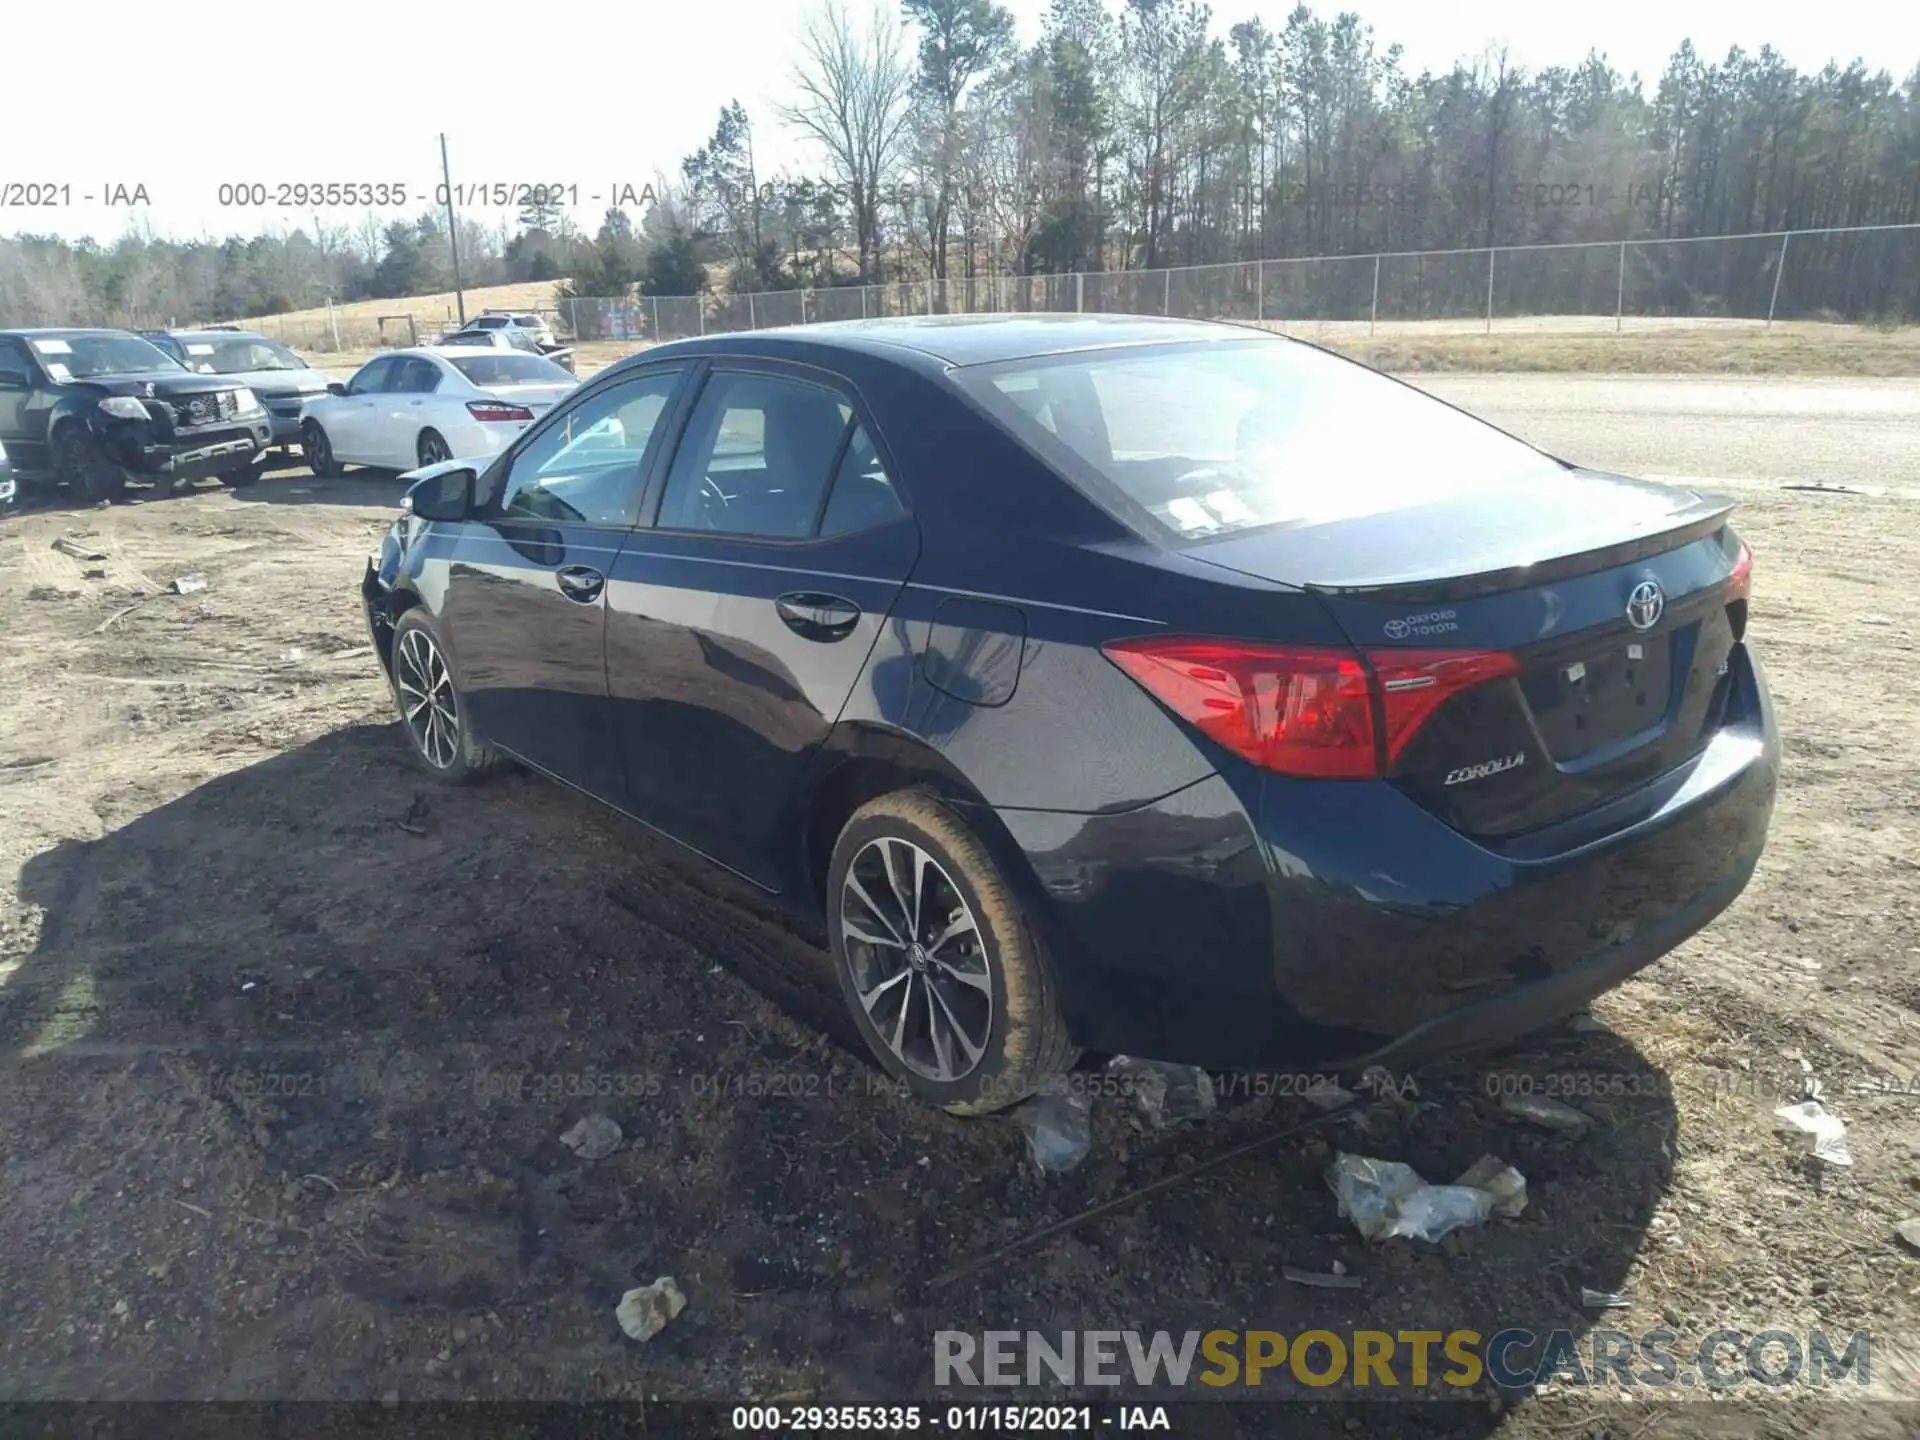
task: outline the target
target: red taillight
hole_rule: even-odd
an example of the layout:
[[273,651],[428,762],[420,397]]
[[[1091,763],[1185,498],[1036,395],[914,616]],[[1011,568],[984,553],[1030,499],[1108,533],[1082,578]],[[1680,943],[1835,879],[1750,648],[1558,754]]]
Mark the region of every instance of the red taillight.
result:
[[1726,603],[1734,641],[1738,643],[1743,641],[1748,622],[1749,604],[1752,587],[1752,554],[1749,546],[1742,540],[1739,553],[1727,581]]
[[474,419],[484,422],[524,422],[533,420],[533,412],[525,407],[497,401],[469,401],[466,406]]
[[1445,701],[1464,690],[1518,673],[1518,662],[1512,655],[1501,652],[1379,649],[1367,652],[1382,690],[1385,721],[1386,769],[1392,769],[1421,726]]
[[1727,603],[1742,602],[1750,600],[1752,585],[1752,554],[1749,546],[1742,540],[1739,553],[1728,579]]
[[1446,699],[1466,688],[1518,672],[1513,656],[1497,653],[1423,650],[1371,651],[1365,661],[1352,651],[1184,638],[1154,637],[1114,642],[1102,648],[1109,658],[1176,714],[1226,748],[1264,768],[1306,778],[1369,778],[1381,775],[1396,762],[1419,729]]

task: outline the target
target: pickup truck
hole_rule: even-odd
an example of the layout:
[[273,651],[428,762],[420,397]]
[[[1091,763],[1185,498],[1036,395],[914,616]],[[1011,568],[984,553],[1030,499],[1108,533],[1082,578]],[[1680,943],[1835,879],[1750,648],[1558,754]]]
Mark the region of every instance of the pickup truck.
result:
[[136,478],[164,495],[179,481],[216,476],[234,487],[254,483],[271,436],[270,417],[250,388],[226,376],[194,374],[147,340],[127,331],[106,329],[26,329],[0,332],[0,440],[22,480],[66,484],[74,500],[89,502],[119,498]]

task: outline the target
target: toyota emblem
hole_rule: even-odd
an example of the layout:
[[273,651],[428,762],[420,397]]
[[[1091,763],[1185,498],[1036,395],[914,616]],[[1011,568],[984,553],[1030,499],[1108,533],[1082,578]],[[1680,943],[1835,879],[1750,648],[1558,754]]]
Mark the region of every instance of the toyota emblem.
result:
[[1658,623],[1664,612],[1665,599],[1663,590],[1656,580],[1648,579],[1637,584],[1630,593],[1626,607],[1626,616],[1633,628],[1640,631],[1650,630]]

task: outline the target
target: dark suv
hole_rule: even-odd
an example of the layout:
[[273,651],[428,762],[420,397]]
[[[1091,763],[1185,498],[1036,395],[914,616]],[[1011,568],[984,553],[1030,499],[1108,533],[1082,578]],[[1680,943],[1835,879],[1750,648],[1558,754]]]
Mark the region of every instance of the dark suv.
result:
[[224,376],[194,374],[148,341],[127,331],[98,329],[0,330],[0,440],[24,481],[65,482],[76,499],[91,501],[119,497],[131,479],[144,479],[164,494],[178,481],[216,476],[235,486],[250,484],[261,474],[257,464],[270,439],[269,416],[251,389]]

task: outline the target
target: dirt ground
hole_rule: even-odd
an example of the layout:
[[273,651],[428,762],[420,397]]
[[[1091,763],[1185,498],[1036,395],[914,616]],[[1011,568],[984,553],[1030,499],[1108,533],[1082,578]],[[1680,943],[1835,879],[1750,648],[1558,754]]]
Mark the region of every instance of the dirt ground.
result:
[[[1234,1093],[1207,1126],[1157,1135],[1103,1099],[1091,1161],[1065,1179],[1038,1177],[1014,1119],[956,1120],[897,1099],[850,1045],[820,950],[761,905],[577,797],[521,773],[461,792],[433,788],[409,768],[357,607],[356,580],[398,494],[389,477],[320,481],[293,469],[241,495],[212,489],[104,509],[35,508],[0,523],[0,1267],[0,1394],[10,1398],[806,1398],[837,1403],[929,1398],[935,1330],[1186,1328],[1673,1329],[1682,1354],[1710,1330],[1873,1331],[1871,1385],[1844,1398],[1920,1399],[1920,1266],[1891,1237],[1920,1194],[1920,795],[1914,674],[1920,619],[1920,506],[1905,498],[1745,489],[1738,518],[1758,557],[1753,635],[1771,675],[1788,758],[1769,851],[1748,894],[1710,930],[1595,1007],[1600,1022],[1420,1075],[1420,1107],[1284,1142],[940,1290],[926,1283],[951,1265],[1307,1113],[1294,1099]],[[1721,1397],[1599,1388],[1353,1414],[1297,1388],[1284,1413],[1238,1404],[1221,1423],[1245,1434],[1643,1435],[1652,1433],[1911,1434],[1895,1411],[1750,1384]],[[1526,1213],[1434,1246],[1360,1241],[1322,1181],[1331,1145],[1397,1160],[1445,1180],[1492,1151],[1528,1177]],[[1597,1076],[1576,1102],[1599,1122],[1575,1139],[1503,1116],[1488,1093],[1508,1077]],[[1809,1068],[1849,1127],[1853,1167],[1821,1168],[1770,1111],[1803,1095]],[[613,1312],[623,1289],[673,1274],[688,1309],[647,1346],[623,1338]],[[627,1140],[607,1159],[580,1161],[557,1138],[590,1110],[615,1118]],[[1338,1260],[1363,1283],[1344,1291],[1288,1283],[1281,1266],[1326,1272]],[[1582,1307],[1582,1287],[1628,1294],[1632,1309],[1601,1315]],[[51,547],[69,533],[107,558],[81,562]],[[188,596],[167,587],[192,571],[209,583]]]

